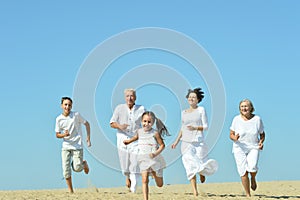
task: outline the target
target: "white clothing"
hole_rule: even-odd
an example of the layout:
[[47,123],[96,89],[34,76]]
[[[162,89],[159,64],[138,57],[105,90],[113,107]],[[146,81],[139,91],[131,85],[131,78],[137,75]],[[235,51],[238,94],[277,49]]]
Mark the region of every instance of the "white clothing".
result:
[[237,169],[240,176],[244,176],[246,172],[246,171],[251,172],[257,172],[258,168],[257,166],[259,157],[259,150],[257,149],[252,149],[247,153],[245,153],[242,149],[238,148],[233,152],[236,163]]
[[74,112],[72,110],[68,116],[63,116],[65,115],[61,114],[56,118],[56,121],[55,132],[63,133],[67,130],[68,130],[70,135],[66,137],[63,138],[62,149],[65,150],[72,150],[83,149],[82,138],[82,134],[81,125],[87,122],[86,121],[78,112]]
[[72,169],[76,172],[80,172],[84,169],[83,160],[83,149],[75,150],[65,150],[63,149],[61,153],[62,161],[63,174],[64,178],[68,178],[71,177],[71,167],[72,165]]
[[182,124],[181,129],[183,134],[182,135],[181,140],[187,142],[203,142],[204,140],[204,138],[203,131],[193,130],[195,131],[190,131],[188,128],[188,126],[194,126],[194,127],[198,126],[202,126],[204,131],[205,130],[208,128],[208,125],[206,113],[204,108],[200,106],[198,106],[198,108],[192,112],[185,111],[187,110],[182,111]]
[[208,155],[207,146],[203,143],[195,142],[191,143],[183,141],[182,142],[181,147],[182,157],[182,161],[186,171],[186,173],[188,180],[190,180],[198,173],[202,175],[207,176],[214,174],[217,170],[218,168],[218,164],[216,160],[212,159],[208,159],[207,153]]
[[129,177],[131,181],[131,186],[130,191],[135,192],[136,190],[137,178],[139,171],[138,164],[137,160],[138,148],[137,142],[133,142],[128,145],[124,145],[123,141],[129,139],[134,136],[137,129],[141,128],[141,117],[145,110],[144,106],[138,105],[134,105],[132,109],[130,110],[127,104],[119,104],[115,109],[111,118],[110,123],[115,122],[119,124],[128,124],[127,130],[123,131],[117,128],[117,142],[118,152],[121,170],[124,175]]
[[117,133],[119,133],[130,136],[131,137],[135,135],[135,131],[140,128],[141,128],[141,117],[144,112],[145,112],[145,108],[143,106],[139,105],[134,105],[132,109],[130,110],[127,104],[119,104],[115,109],[112,117],[110,121],[110,123],[116,122],[119,124],[127,124],[129,125],[126,131],[123,131],[119,129],[117,129]]
[[127,140],[131,138],[125,134],[117,133],[117,139],[118,153],[121,169],[123,174],[127,176],[131,173],[139,173],[138,163],[137,159],[138,151],[138,146],[137,142],[133,142],[130,144],[126,145],[122,142],[125,140]]
[[160,154],[151,159],[150,155],[151,153],[155,153],[156,151],[159,147],[157,142],[155,138],[155,134],[158,131],[152,128],[149,132],[145,132],[142,128],[137,131],[138,137],[138,144],[139,150],[138,157],[138,161],[140,169],[141,172],[148,171],[148,172],[155,171],[158,177],[162,177],[163,175],[163,170],[166,166],[166,163],[162,155]]
[[182,161],[185,168],[188,180],[190,180],[198,173],[205,176],[211,175],[215,173],[218,168],[218,162],[212,159],[208,159],[208,150],[206,145],[204,139],[203,131],[192,131],[188,130],[187,126],[191,125],[192,126],[202,126],[205,131],[208,127],[206,113],[204,108],[199,106],[197,109],[192,112],[187,112],[186,110],[182,112],[182,128],[181,126],[182,135],[181,139],[182,141],[181,145]]
[[264,132],[264,127],[262,121],[260,117],[255,115],[254,117],[249,120],[244,120],[241,115],[236,115],[233,120],[230,129],[240,136],[238,140],[233,143],[232,153],[233,152],[237,167],[240,176],[245,175],[246,171],[251,172],[256,172],[258,168],[257,167],[259,155],[259,135]]

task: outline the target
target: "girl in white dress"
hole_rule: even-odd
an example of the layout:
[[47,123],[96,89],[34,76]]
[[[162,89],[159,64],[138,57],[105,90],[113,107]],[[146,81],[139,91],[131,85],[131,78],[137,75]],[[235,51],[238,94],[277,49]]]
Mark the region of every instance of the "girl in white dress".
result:
[[208,128],[207,118],[206,113],[204,108],[198,105],[204,97],[203,93],[200,88],[197,88],[193,90],[188,90],[186,97],[190,106],[189,109],[182,111],[182,126],[180,131],[176,140],[172,145],[172,147],[174,150],[181,139],[182,143],[181,145],[182,161],[185,168],[188,180],[190,180],[193,190],[194,196],[198,196],[196,174],[199,174],[201,183],[205,183],[205,176],[212,175],[216,171],[218,167],[218,163],[212,159],[208,159],[208,149],[205,143],[204,138],[203,131]]
[[[137,130],[136,135],[131,138],[132,139],[122,141],[125,145],[129,144],[134,141],[138,140],[138,145],[139,149],[138,156],[138,161],[140,169],[142,176],[142,187],[144,198],[144,200],[148,200],[149,188],[148,190],[149,176],[150,172],[155,180],[157,186],[162,188],[163,184],[163,170],[166,166],[165,161],[161,153],[165,147],[162,137],[169,134],[167,129],[161,120],[156,117],[153,112],[149,111],[145,111],[142,116],[142,128]],[[155,121],[156,123],[157,130],[152,127]]]
[[253,104],[250,100],[246,99],[241,101],[239,105],[240,115],[235,116],[232,122],[230,129],[230,139],[234,141],[232,153],[233,152],[239,174],[241,177],[242,184],[245,190],[247,197],[250,197],[250,183],[248,175],[250,172],[251,180],[251,188],[254,192],[257,189],[256,176],[258,168],[257,167],[259,155],[259,151],[263,149],[263,143],[265,139],[264,127],[261,118],[258,116],[253,114],[254,110]]

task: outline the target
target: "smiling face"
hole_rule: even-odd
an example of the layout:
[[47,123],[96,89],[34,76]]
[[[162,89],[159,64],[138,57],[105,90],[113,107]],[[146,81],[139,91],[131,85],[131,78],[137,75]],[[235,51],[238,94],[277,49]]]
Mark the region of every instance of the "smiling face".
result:
[[66,99],[62,101],[61,107],[63,111],[63,115],[66,116],[68,116],[70,113],[72,109],[72,101],[68,100],[70,99]]
[[249,101],[242,101],[240,104],[240,112],[242,116],[246,116],[247,117],[251,116],[254,109],[253,108],[253,107]]
[[151,116],[152,115],[146,114],[144,116],[143,114],[142,120],[142,124],[144,131],[148,131],[151,130],[153,125],[154,121]]
[[195,107],[193,106],[197,106],[199,99],[197,97],[196,93],[192,92],[191,92],[188,97],[187,99],[190,106]]
[[125,92],[125,99],[126,103],[130,109],[131,108],[132,108],[135,103],[136,97],[135,93],[134,92],[134,91],[129,90]]

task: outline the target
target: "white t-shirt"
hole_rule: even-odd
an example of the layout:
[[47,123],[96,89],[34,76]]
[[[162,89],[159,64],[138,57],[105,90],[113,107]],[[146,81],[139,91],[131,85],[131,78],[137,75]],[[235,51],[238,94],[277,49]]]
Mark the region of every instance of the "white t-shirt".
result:
[[182,111],[181,119],[182,123],[181,130],[182,131],[182,135],[181,140],[187,142],[203,142],[204,140],[204,138],[203,131],[195,130],[191,131],[186,127],[189,126],[194,126],[194,127],[198,126],[202,126],[205,131],[208,127],[208,125],[206,113],[204,108],[200,106],[197,106],[199,107],[192,112],[187,112],[186,110]]
[[130,125],[128,126],[126,131],[123,131],[119,129],[117,129],[117,133],[125,134],[126,135],[130,136],[134,136],[137,129],[141,128],[141,117],[144,112],[145,112],[145,108],[143,106],[139,105],[134,105],[132,109],[130,110],[127,104],[119,104],[115,109],[112,117],[110,121],[110,123],[115,122],[119,124],[126,124]]
[[233,143],[233,149],[236,148],[242,148],[243,150],[258,149],[259,135],[260,134],[264,132],[264,128],[263,123],[260,117],[255,115],[254,117],[247,121],[242,118],[241,115],[237,115],[239,116],[235,116],[232,122],[230,129],[240,136],[238,140],[237,141]]
[[68,130],[70,135],[67,137],[63,137],[62,149],[69,150],[81,149],[83,148],[82,139],[82,134],[81,125],[87,122],[86,121],[78,112],[75,112],[71,111],[69,115],[67,117],[62,114],[61,114],[56,118],[56,122],[55,131],[56,132],[64,133],[67,129]]

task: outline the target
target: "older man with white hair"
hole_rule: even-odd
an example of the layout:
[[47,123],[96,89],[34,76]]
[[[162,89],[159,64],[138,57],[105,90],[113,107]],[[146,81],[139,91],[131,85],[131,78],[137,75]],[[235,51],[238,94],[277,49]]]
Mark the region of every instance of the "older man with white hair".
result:
[[137,157],[138,149],[137,142],[134,142],[127,146],[123,144],[123,141],[129,139],[135,135],[135,131],[141,127],[141,117],[145,110],[144,106],[135,104],[136,98],[136,91],[133,89],[125,89],[124,93],[125,97],[125,101],[126,103],[118,105],[115,109],[112,117],[110,121],[110,126],[115,129],[117,129],[117,142],[119,159],[122,172],[126,177],[126,185],[130,190],[130,191],[134,193],[136,192],[137,180],[138,174],[140,173],[138,168]]

